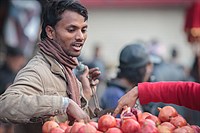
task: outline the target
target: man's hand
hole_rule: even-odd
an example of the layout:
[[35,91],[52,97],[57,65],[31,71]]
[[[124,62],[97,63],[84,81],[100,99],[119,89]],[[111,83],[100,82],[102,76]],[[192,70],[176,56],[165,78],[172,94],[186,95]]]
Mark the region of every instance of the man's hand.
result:
[[86,114],[87,113],[83,111],[78,105],[79,104],[76,104],[73,100],[69,99],[69,104],[67,108],[67,112],[66,113],[70,115],[78,121],[83,121],[83,119],[85,123],[88,123],[90,121],[90,117]]
[[80,75],[80,79],[81,83],[82,83],[84,96],[89,100],[90,100],[92,95],[92,90],[90,90],[95,88],[94,92],[95,90],[96,92],[96,86],[99,82],[98,76],[99,78],[101,71],[100,73],[99,68],[93,68],[89,69],[86,65],[85,68],[85,70],[83,74]]
[[117,117],[115,116],[120,113],[121,113],[121,112],[123,108],[123,107],[127,106],[129,107],[133,107],[135,104],[138,97],[138,90],[137,86],[133,88],[118,100],[118,104],[113,114],[113,116]]

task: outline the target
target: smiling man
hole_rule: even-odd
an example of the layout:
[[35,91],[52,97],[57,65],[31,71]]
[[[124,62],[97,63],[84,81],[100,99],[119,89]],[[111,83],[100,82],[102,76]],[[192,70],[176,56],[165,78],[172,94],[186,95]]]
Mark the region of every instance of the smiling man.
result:
[[[0,96],[0,120],[6,122],[16,123],[15,128],[15,133],[37,133],[41,132],[43,122],[53,117],[58,122],[69,120],[70,122],[83,120],[88,123],[93,114],[88,107],[88,103],[92,96],[91,83],[91,78],[93,82],[92,85],[97,85],[100,72],[98,68],[89,69],[85,65],[85,70],[78,81],[72,70],[77,67],[78,63],[77,58],[80,54],[87,36],[87,26],[88,13],[86,8],[76,1],[70,0],[53,0],[52,2],[48,3],[44,12],[42,25],[41,40],[38,44],[39,50],[36,55],[32,58],[24,68],[19,71],[13,84],[7,88],[6,92]],[[90,76],[90,80],[86,78]]]

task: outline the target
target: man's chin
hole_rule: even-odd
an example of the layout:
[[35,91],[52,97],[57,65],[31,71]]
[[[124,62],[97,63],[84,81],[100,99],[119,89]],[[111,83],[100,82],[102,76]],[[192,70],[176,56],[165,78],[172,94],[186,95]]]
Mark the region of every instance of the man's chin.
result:
[[69,56],[75,57],[79,57],[81,55],[79,54],[72,54]]
[[80,56],[80,52],[67,52],[66,54],[69,56],[75,57],[79,57]]

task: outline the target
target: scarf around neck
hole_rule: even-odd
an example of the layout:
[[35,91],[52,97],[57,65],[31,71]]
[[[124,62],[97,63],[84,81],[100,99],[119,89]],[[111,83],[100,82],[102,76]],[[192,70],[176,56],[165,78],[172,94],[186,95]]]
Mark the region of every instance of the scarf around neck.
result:
[[79,106],[81,105],[80,102],[80,93],[76,77],[73,72],[72,69],[73,69],[78,65],[78,61],[76,57],[73,57],[66,54],[58,43],[53,40],[46,38],[38,43],[40,50],[49,56],[53,58],[65,68],[64,73],[66,77],[67,81],[66,81],[68,86],[66,90],[70,98],[76,102]]

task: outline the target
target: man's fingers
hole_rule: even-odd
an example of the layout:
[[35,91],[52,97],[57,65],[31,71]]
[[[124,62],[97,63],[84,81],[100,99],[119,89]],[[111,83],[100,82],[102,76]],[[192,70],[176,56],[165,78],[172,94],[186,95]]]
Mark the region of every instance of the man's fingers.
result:
[[77,118],[76,121],[81,122],[87,123],[91,121],[89,116],[87,115],[85,116],[84,116],[81,118]]
[[89,116],[85,118],[84,117],[84,122],[87,123],[91,121],[89,117]]

